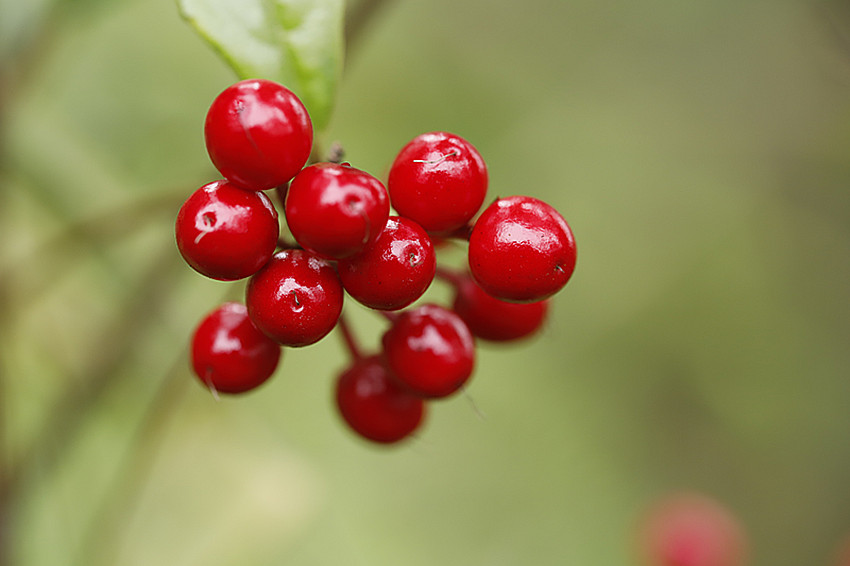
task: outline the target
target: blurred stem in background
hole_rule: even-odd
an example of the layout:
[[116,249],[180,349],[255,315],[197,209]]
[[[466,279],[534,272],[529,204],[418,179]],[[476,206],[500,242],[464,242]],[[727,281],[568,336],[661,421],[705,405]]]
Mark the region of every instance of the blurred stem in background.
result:
[[[86,422],[86,418],[122,374],[119,370],[141,337],[154,330],[169,295],[169,288],[184,267],[177,259],[172,245],[157,253],[145,274],[137,278],[125,304],[114,313],[111,324],[103,328],[101,343],[111,347],[91,352],[89,367],[75,379],[71,379],[19,456],[12,457],[8,434],[9,399],[5,385],[8,379],[0,365],[0,566],[11,566],[14,554],[15,513],[37,482],[32,478],[49,475],[75,444],[74,439]],[[106,491],[84,535],[76,558],[79,564],[113,564],[122,540],[122,531],[145,481],[171,416],[179,405],[186,386],[185,376],[186,352],[182,352],[162,378],[129,442],[113,483]],[[82,220],[68,220],[59,234],[40,245],[37,253],[30,253],[25,257],[3,257],[3,273],[0,279],[0,337],[12,332],[11,289],[13,275],[72,256],[67,251],[79,249],[98,255],[118,238],[129,236],[148,221],[161,214],[172,214],[179,206],[184,190],[164,190],[150,198]],[[97,2],[81,3],[57,1],[53,3],[33,3],[29,13],[24,2],[16,18],[24,23],[0,54],[0,178],[11,175],[12,164],[8,163],[4,149],[7,116],[28,77],[35,73],[43,56],[49,52],[52,35],[58,27],[73,20],[74,9],[88,9]],[[383,0],[365,0],[347,5],[345,28],[346,53],[356,46],[370,22],[387,2]],[[5,182],[0,187],[0,223],[6,225],[8,189]],[[45,277],[42,287],[30,289],[26,300],[33,302],[53,281]]]

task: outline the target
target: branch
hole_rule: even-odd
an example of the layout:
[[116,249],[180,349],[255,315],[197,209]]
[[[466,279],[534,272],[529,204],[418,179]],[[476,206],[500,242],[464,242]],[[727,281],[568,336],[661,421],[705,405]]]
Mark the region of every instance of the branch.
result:
[[388,0],[363,0],[352,5],[346,14],[345,29],[345,33],[346,53],[354,50],[358,47],[363,35],[364,30],[380,10],[390,3]]

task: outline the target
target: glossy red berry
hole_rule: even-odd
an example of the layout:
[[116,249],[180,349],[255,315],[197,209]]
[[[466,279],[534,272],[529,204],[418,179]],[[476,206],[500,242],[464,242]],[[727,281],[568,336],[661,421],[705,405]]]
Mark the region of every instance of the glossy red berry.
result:
[[386,189],[378,179],[367,173],[350,166],[331,163],[320,163],[305,168],[294,177],[287,192],[285,203],[285,213],[289,228],[297,242],[303,247],[329,258],[340,259],[354,255],[376,239],[386,224],[389,214],[389,200]]
[[235,280],[250,276],[261,268],[271,257],[275,250],[279,234],[278,215],[272,203],[264,194],[241,189],[226,181],[215,181],[196,190],[185,202],[178,213],[175,226],[176,241],[180,253],[190,266],[200,273],[214,279],[226,281]]
[[222,305],[205,317],[196,328],[191,344],[192,366],[195,374],[204,385],[215,392],[233,394],[245,392],[257,387],[266,381],[275,371],[281,355],[281,347],[256,328],[248,316],[246,307],[242,304],[230,302]]
[[382,340],[385,360],[392,374],[406,389],[419,396],[430,398],[446,397],[459,389],[472,376],[475,360],[475,346],[473,337],[466,325],[456,313],[438,305],[426,304],[401,313],[384,335]]
[[339,274],[346,291],[357,301],[371,308],[383,310],[397,310],[409,305],[424,294],[434,278],[436,267],[436,258],[433,246],[427,233],[414,221],[401,217],[390,217],[384,229],[374,242],[366,246],[360,254],[339,261]]
[[516,302],[535,302],[545,299],[560,290],[570,278],[574,270],[576,261],[576,245],[571,229],[562,216],[551,206],[535,198],[526,196],[514,196],[497,200],[484,210],[472,229],[469,240],[468,257],[470,270],[477,283],[489,294],[502,300]]
[[335,270],[329,262],[306,250],[292,249],[279,252],[257,273],[249,280],[246,292],[246,303],[251,319],[261,331],[283,345],[294,347],[304,346],[315,343],[331,331],[338,321],[343,306],[343,290]]
[[720,503],[701,495],[686,493],[673,495],[657,503],[645,519],[640,540],[646,561],[649,566],[743,566],[747,557],[747,542],[743,529],[734,515]]
[[478,212],[485,198],[488,182],[488,175],[485,163],[474,146],[459,136],[445,132],[431,132],[416,137],[400,151],[391,167],[388,179],[388,188],[392,204],[399,215],[413,219],[429,232],[442,233],[450,232],[463,226]]
[[207,113],[205,124],[206,147],[211,160],[224,177],[236,184],[250,190],[267,190],[287,182],[306,164],[312,150],[313,134],[312,126],[307,110],[295,94],[285,87],[272,81],[260,79],[251,79],[238,82],[228,87],[215,98]]
[[548,310],[548,300],[531,303],[513,303],[500,300],[489,295],[469,276],[461,278],[458,282],[452,308],[464,321],[475,336],[481,339],[498,342],[513,341],[527,337],[538,331],[542,326]]
[[423,400],[405,391],[391,379],[385,366],[378,355],[356,361],[339,376],[336,385],[336,401],[340,414],[353,431],[371,441],[388,444],[397,442],[409,436],[421,426],[426,411]]

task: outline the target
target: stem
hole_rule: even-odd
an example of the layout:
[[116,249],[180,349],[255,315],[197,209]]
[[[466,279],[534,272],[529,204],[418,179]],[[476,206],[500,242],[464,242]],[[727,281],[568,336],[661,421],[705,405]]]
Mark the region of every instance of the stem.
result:
[[345,156],[345,152],[342,144],[338,141],[332,142],[328,151],[327,161],[330,163],[341,164],[343,161]]
[[349,324],[347,319],[344,314],[340,315],[337,326],[341,334],[347,349],[353,361],[358,361],[363,359],[362,349],[361,349],[352,329]]
[[450,284],[456,288],[458,288],[466,281],[466,276],[461,271],[448,268],[438,265],[436,269],[436,277]]
[[466,225],[458,228],[453,231],[446,234],[442,237],[447,238],[456,239],[466,241],[468,242],[471,235],[473,229],[473,225],[471,222]]
[[106,212],[71,222],[65,225],[59,233],[45,239],[34,247],[5,263],[2,267],[3,272],[11,274],[27,272],[33,269],[33,264],[40,262],[50,263],[58,259],[71,255],[72,247],[88,247],[99,245],[106,241],[114,242],[118,238],[131,234],[140,227],[148,225],[157,217],[165,214],[172,216],[181,203],[184,191],[169,189],[150,196],[112,208]]
[[131,298],[115,316],[111,325],[107,325],[99,342],[110,346],[92,354],[92,364],[82,373],[87,377],[69,380],[71,384],[59,396],[56,405],[50,409],[22,457],[3,479],[11,491],[20,492],[18,484],[33,476],[35,468],[41,468],[43,475],[49,474],[67,450],[73,446],[73,438],[79,431],[92,407],[99,401],[121,373],[120,368],[136,346],[139,337],[150,331],[159,319],[157,315],[168,299],[170,291],[173,287],[173,276],[183,267],[180,262],[174,260],[172,248],[163,249],[129,295]]
[[[7,377],[4,364],[0,363],[0,566],[12,566],[11,548],[12,538],[11,534],[13,510],[16,504],[14,491],[10,480],[11,464],[10,452],[8,443],[9,435],[7,430],[9,403],[6,389]],[[10,297],[8,292],[7,279],[0,279],[0,335],[7,336],[11,326],[10,322]],[[6,215],[0,215],[1,219]],[[2,207],[3,212],[7,209]]]
[[398,312],[394,311],[377,310],[378,313],[391,323],[394,323],[401,316]]
[[80,564],[116,564],[121,541],[150,473],[168,426],[185,393],[190,382],[186,374],[187,351],[183,348],[160,383],[135,432],[127,444],[129,448],[125,453],[114,482],[104,493],[100,507],[86,531],[76,562]]
[[300,246],[295,242],[282,237],[279,237],[277,243],[277,247],[279,250],[300,249]]
[[345,28],[345,34],[346,52],[352,51],[358,47],[364,31],[370,21],[373,20],[378,11],[389,3],[387,0],[363,0],[354,4],[349,10],[346,15]]

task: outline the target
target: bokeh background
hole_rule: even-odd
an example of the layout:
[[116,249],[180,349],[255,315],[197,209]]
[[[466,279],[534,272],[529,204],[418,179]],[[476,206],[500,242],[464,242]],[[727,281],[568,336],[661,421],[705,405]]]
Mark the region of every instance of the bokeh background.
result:
[[[716,497],[736,513],[751,539],[753,566],[829,565],[836,546],[850,528],[850,6],[838,0],[665,0],[391,1],[378,10],[351,46],[333,122],[323,141],[340,140],[351,163],[381,177],[404,142],[422,132],[445,128],[475,143],[491,169],[490,197],[530,193],[560,209],[575,230],[580,257],[574,278],[556,299],[544,334],[511,348],[480,345],[477,371],[466,393],[433,406],[428,423],[416,440],[387,451],[350,435],[330,404],[334,376],[347,364],[342,341],[334,334],[312,347],[286,351],[276,377],[252,395],[216,400],[189,374],[185,347],[196,322],[223,299],[241,297],[241,285],[208,281],[183,264],[173,242],[173,219],[181,203],[196,187],[217,177],[204,152],[202,125],[207,106],[235,76],[179,17],[172,0],[0,2],[0,500],[2,566],[273,565],[639,565],[633,534],[645,507],[672,490],[691,489]],[[365,346],[376,347],[384,321],[351,303],[346,310]],[[435,283],[428,300],[447,301],[449,290]]]

